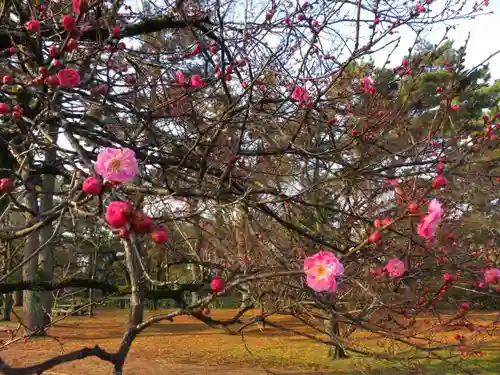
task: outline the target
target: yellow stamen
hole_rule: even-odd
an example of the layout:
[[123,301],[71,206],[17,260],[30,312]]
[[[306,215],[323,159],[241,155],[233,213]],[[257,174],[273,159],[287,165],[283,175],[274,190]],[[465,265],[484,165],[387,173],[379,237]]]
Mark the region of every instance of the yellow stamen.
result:
[[318,267],[317,265],[316,271],[317,277],[319,277],[320,278],[325,276],[327,272],[327,268],[323,265],[319,265]]
[[112,159],[110,166],[113,171],[118,172],[120,168],[121,164],[120,160],[116,159],[114,159],[113,161]]

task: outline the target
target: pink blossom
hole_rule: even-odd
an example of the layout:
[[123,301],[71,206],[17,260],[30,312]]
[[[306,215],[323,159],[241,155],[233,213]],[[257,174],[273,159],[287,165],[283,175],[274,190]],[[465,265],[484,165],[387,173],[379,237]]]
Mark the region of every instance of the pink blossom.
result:
[[307,278],[306,280],[309,287],[310,287],[317,292],[334,292],[337,286],[336,281],[336,277],[342,275],[344,271],[344,267],[334,255],[333,253],[326,251],[321,251],[305,259],[304,264],[304,268]]
[[368,93],[373,94],[375,90],[375,87],[376,83],[371,77],[367,76],[366,75],[363,79],[363,90],[366,92],[370,92]]
[[427,240],[429,240],[435,237],[438,224],[440,223],[444,211],[442,208],[441,204],[437,199],[433,199],[429,204],[428,209],[428,214],[425,216],[423,218],[419,224],[417,224],[417,232],[419,236]]
[[405,272],[405,266],[404,262],[396,258],[392,258],[394,259],[389,260],[385,268],[389,274],[391,278],[401,277]]
[[98,156],[96,166],[96,172],[108,180],[115,182],[127,182],[133,180],[137,173],[137,163],[134,151],[127,148],[105,148]]
[[194,75],[192,76],[191,77],[191,86],[196,88],[200,88],[204,87],[204,83],[201,79],[199,75]]
[[484,279],[486,283],[491,284],[496,284],[500,282],[500,270],[495,268],[490,268],[484,271]]
[[182,85],[186,84],[186,79],[185,81],[184,73],[180,71],[179,71],[177,72],[176,73],[176,79],[177,83],[181,84]]
[[386,179],[384,182],[387,184],[389,184],[393,186],[397,186],[398,184],[398,180],[396,179]]
[[293,99],[300,102],[301,103],[305,102],[309,97],[309,93],[307,92],[306,88],[299,86],[295,86],[295,87],[292,94],[292,99]]
[[422,4],[418,3],[417,3],[415,7],[415,9],[418,15],[419,14],[425,12],[425,8]]

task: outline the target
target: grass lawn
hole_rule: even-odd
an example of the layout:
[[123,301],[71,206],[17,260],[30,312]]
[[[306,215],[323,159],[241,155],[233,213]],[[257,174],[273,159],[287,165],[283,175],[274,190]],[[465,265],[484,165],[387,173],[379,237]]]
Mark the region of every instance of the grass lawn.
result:
[[[345,374],[390,375],[419,373],[437,375],[455,375],[464,373],[450,364],[422,361],[421,366],[411,373],[398,367],[398,363],[357,357],[332,362],[326,357],[327,348],[323,345],[289,333],[266,327],[263,331],[257,327],[247,330],[245,337],[246,349],[241,337],[230,335],[218,329],[210,328],[189,317],[179,317],[175,321],[158,324],[145,331],[135,340],[125,366],[125,375],[154,375],[173,374],[177,375],[224,374],[248,375],[265,374],[262,365],[278,374],[295,375]],[[98,310],[95,317],[69,317],[48,331],[49,337],[33,339],[25,343],[19,342],[7,347],[0,353],[0,357],[13,367],[37,363],[52,356],[87,346],[98,345],[114,352],[122,338],[127,310]],[[500,337],[498,329],[494,334],[484,332],[480,333],[460,332],[470,338],[485,353],[483,358],[475,356],[463,359],[458,356],[453,361],[470,370],[473,374],[500,375]],[[112,374],[112,367],[97,359],[91,358],[54,368],[48,375],[90,375]],[[391,342],[379,339],[367,333],[360,332],[354,336],[357,343],[372,348],[379,347],[381,351],[398,350]],[[287,327],[299,330],[305,329],[290,317],[275,317],[274,320]],[[494,320],[496,313],[470,315],[475,323]],[[458,331],[434,334],[436,339],[452,343]],[[235,310],[213,310],[214,318],[228,318],[234,315]],[[421,320],[422,328],[430,323]],[[2,333],[0,338],[5,340],[6,334]]]

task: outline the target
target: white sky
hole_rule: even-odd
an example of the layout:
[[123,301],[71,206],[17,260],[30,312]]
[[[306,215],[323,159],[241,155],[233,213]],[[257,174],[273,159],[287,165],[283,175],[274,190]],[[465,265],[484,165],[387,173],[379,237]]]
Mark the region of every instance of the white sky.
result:
[[[491,54],[500,50],[500,39],[497,35],[500,31],[500,0],[490,0],[490,5],[484,8],[484,13],[490,12],[493,14],[488,14],[472,19],[450,22],[449,25],[456,25],[456,28],[448,33],[449,38],[455,40],[455,47],[462,46],[470,32],[470,37],[467,50],[466,63],[467,68],[475,66],[483,61]],[[222,0],[221,3],[224,10],[230,5],[236,16],[233,20],[243,22],[244,14],[248,15],[250,20],[255,20],[254,15],[258,18],[258,22],[262,22],[265,10],[270,10],[270,0]],[[392,56],[391,61],[394,66],[398,65],[414,41],[415,36],[408,27],[398,28],[397,35],[403,37],[399,47]],[[432,30],[421,35],[421,39],[435,43],[439,42],[444,34],[446,25],[442,24],[438,26],[434,26]],[[500,78],[500,54],[491,60],[490,67],[492,78]],[[446,0],[434,0],[429,7],[434,12],[441,11]],[[389,50],[384,50],[372,56],[378,64],[384,63]],[[285,0],[278,0],[280,17],[286,12],[291,11],[296,7],[287,8],[283,6]],[[132,6],[135,11],[142,8],[140,0],[125,0],[126,4]],[[339,33],[348,34],[352,32],[352,24],[348,26],[341,26],[337,23]],[[464,0],[468,4],[463,8],[470,11],[475,1],[480,3],[484,0]],[[290,4],[301,4],[306,0],[291,0]],[[408,5],[416,4],[418,0],[409,0]],[[371,18],[374,16],[367,13],[361,16]],[[361,34],[368,31],[363,24]],[[245,1],[247,5],[247,11],[244,10]],[[456,4],[463,2],[457,0]]]
[[[497,34],[500,33],[500,0],[491,0],[487,9],[492,13],[472,19],[455,22],[456,28],[448,33],[449,37],[455,41],[455,46],[458,47],[464,43],[470,32],[470,37],[467,49],[466,64],[467,68],[473,67],[482,62],[490,55],[500,50],[500,39]],[[400,28],[397,35],[401,37],[401,44],[392,56],[390,65],[393,66],[400,64],[401,60],[415,40],[415,35],[407,28]],[[432,31],[422,34],[422,39],[432,42],[439,42],[444,34],[445,25],[433,27]],[[490,60],[489,64],[491,73],[493,79],[500,79],[500,53]],[[378,65],[385,62],[389,50],[385,50],[372,55]],[[432,9],[441,9],[444,0],[435,0],[432,5]],[[137,10],[137,4],[141,1],[135,0],[126,0],[126,3]],[[64,136],[58,143],[63,147],[71,149],[71,148]],[[260,0],[252,1],[260,4]],[[263,1],[261,6],[268,3]]]
[[[455,40],[455,46],[462,46],[470,32],[470,35],[465,62],[467,69],[480,63],[493,53],[500,50],[500,18],[500,0],[491,0],[487,9],[493,12],[493,14],[487,14],[471,20],[464,20],[457,22],[457,26],[455,30],[451,30],[448,34],[451,39]],[[400,63],[401,60],[414,40],[414,36],[407,29],[401,34],[403,37],[403,42],[392,60],[396,63]],[[436,27],[432,32],[422,34],[422,39],[432,42],[438,42],[444,34],[445,26]],[[490,61],[489,65],[491,73],[493,79],[500,79],[500,53]],[[374,57],[377,63],[384,63],[386,54]],[[436,5],[442,1],[435,1]],[[406,32],[408,37],[404,38]]]

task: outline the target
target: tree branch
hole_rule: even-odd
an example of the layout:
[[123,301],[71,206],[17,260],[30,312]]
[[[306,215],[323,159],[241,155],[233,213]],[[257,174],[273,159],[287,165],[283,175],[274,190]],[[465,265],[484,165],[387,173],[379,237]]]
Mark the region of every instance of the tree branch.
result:
[[[100,281],[85,279],[72,278],[54,282],[30,281],[23,281],[15,283],[0,283],[0,294],[9,293],[19,290],[49,291],[67,288],[87,288],[98,289],[106,292],[124,295],[130,294],[130,290],[129,286],[119,286]],[[183,296],[184,292],[198,292],[206,285],[203,283],[193,283],[177,284],[173,283],[169,288],[162,288],[155,290],[149,290],[145,292],[145,298],[157,300],[164,299],[172,299],[180,305],[183,305]]]
[[14,368],[9,366],[0,358],[0,370],[6,375],[32,375],[39,374],[61,364],[94,356],[100,358],[101,360],[115,364],[118,358],[117,354],[112,354],[107,352],[96,345],[94,348],[85,348],[69,353],[57,356],[39,364],[22,368]]
[[[148,18],[136,23],[125,26],[121,34],[124,37],[131,37],[156,32],[167,29],[175,29],[184,28],[190,26],[198,27],[205,23],[211,23],[208,17],[192,20],[184,20],[170,15],[156,18]],[[3,28],[0,32],[0,50],[12,47],[12,42],[19,43],[30,37],[23,32]],[[96,29],[92,28],[83,32],[81,39],[96,41],[100,39],[107,39],[109,36],[109,30],[105,28]],[[42,33],[42,37],[49,37],[54,34],[54,30],[48,29]],[[58,32],[62,35],[67,35],[67,32],[62,28]]]

